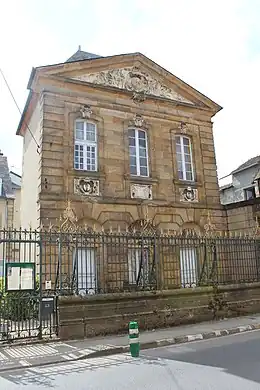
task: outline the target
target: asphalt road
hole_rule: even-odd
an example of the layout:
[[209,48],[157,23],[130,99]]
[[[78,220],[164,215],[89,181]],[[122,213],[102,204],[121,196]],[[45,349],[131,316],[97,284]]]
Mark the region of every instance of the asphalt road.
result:
[[61,390],[70,390],[74,388],[78,390],[133,390],[156,390],[160,389],[167,390],[242,390],[251,390],[260,389],[260,330],[221,338],[169,347],[159,348],[142,352],[141,357],[136,359],[126,355],[119,355],[103,358],[99,358],[40,367],[28,367],[15,371],[8,371],[0,373],[0,389],[9,390],[44,390],[48,389]]

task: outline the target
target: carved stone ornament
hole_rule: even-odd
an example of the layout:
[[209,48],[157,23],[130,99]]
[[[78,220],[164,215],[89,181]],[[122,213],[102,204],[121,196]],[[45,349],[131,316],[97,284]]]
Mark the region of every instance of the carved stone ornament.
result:
[[145,101],[146,100],[145,93],[141,92],[142,93],[134,92],[132,96],[132,100],[136,103],[141,103]]
[[179,132],[183,134],[187,134],[188,127],[186,123],[183,122],[182,121],[178,127]]
[[196,189],[190,188],[192,187],[188,187],[186,188],[181,188],[179,189],[180,193],[180,201],[185,202],[198,202],[198,190]]
[[98,196],[99,194],[99,180],[94,180],[91,178],[87,178],[83,177],[85,178],[78,178],[74,179],[74,193],[79,195],[92,196]]
[[87,82],[100,85],[114,87],[127,90],[137,94],[132,96],[138,99],[143,98],[147,95],[159,97],[190,104],[194,105],[194,103],[189,100],[185,98],[175,91],[154,78],[150,75],[148,73],[144,72],[137,67],[125,67],[127,68],[113,69],[104,71],[97,73],[91,73],[75,77],[73,79]]
[[85,105],[83,106],[82,106],[80,110],[82,118],[85,119],[89,119],[91,116],[93,112],[92,111],[90,106],[89,105]]
[[130,188],[131,198],[134,199],[142,199],[151,200],[152,198],[152,187],[151,185],[147,185],[131,184]]
[[143,115],[136,114],[133,119],[133,120],[130,121],[130,125],[132,125],[136,127],[141,127],[145,126],[146,123],[143,117],[141,116]]

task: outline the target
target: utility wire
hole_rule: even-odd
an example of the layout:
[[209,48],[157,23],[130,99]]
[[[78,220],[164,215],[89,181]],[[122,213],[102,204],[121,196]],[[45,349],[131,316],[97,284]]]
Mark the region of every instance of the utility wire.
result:
[[[5,76],[3,72],[0,67],[0,72],[6,85],[13,100],[20,114],[21,116],[22,114],[22,112],[14,96]],[[30,133],[37,147],[37,153],[40,154],[40,146],[37,141],[30,128],[27,122],[25,121],[24,121],[28,130]]]

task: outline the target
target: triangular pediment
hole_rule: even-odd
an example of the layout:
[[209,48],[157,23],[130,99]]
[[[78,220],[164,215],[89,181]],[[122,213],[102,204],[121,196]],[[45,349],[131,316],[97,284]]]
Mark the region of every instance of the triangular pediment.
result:
[[141,102],[149,98],[163,99],[179,105],[184,105],[209,111],[211,116],[217,113],[222,107],[192,87],[145,56],[140,53],[132,53],[112,56],[91,58],[84,60],[78,60],[71,62],[36,68],[32,73],[28,86],[37,89],[37,81],[41,76],[44,83],[48,83],[48,78],[54,78],[68,82],[81,83],[89,86],[93,86],[127,92],[132,94],[132,99],[137,102]]
[[141,96],[152,96],[171,100],[194,105],[192,101],[183,96],[172,88],[163,83],[147,72],[136,66],[128,67],[104,70],[100,72],[93,72],[72,77],[70,78],[75,80],[108,87],[112,87],[129,91]]

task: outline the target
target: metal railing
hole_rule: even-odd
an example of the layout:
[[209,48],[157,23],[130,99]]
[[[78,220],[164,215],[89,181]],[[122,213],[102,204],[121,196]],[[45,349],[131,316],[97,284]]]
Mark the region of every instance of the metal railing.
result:
[[[53,294],[58,295],[98,294],[146,290],[158,290],[212,285],[212,283],[225,284],[260,281],[260,239],[249,237],[233,237],[212,235],[198,236],[191,234],[141,234],[137,232],[97,232],[89,231],[65,232],[61,231],[1,230],[0,235],[0,277],[3,281],[6,262],[35,262],[36,270],[42,289],[43,295]],[[39,251],[38,242],[40,241],[41,255]]]

